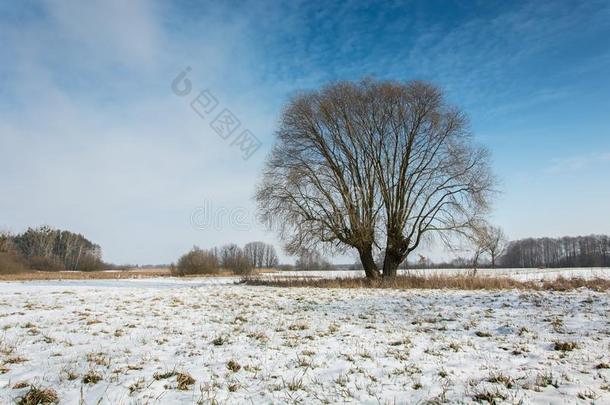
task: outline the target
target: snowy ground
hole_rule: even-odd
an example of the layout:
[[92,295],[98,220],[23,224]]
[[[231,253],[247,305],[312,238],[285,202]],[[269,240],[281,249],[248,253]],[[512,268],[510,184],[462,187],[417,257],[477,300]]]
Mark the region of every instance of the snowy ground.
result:
[[[10,403],[28,391],[24,383],[56,389],[62,403],[115,403],[318,403],[361,402],[368,403],[481,402],[486,400],[510,403],[610,403],[610,305],[610,294],[583,290],[569,293],[507,291],[503,292],[288,289],[232,285],[233,278],[188,280],[166,279],[0,283],[0,403]],[[173,371],[191,374],[194,383],[179,387]]]

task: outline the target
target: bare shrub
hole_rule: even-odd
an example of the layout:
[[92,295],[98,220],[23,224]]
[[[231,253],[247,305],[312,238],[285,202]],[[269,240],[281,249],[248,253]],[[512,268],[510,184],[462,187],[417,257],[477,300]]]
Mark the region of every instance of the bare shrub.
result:
[[91,255],[83,255],[78,263],[78,270],[87,272],[104,270],[105,266],[105,263],[101,261],[98,257]]
[[252,261],[248,255],[242,248],[234,244],[229,244],[220,248],[220,259],[222,267],[236,274],[245,275],[250,274],[254,267]]
[[45,256],[34,256],[28,259],[29,266],[31,269],[43,271],[60,271],[65,269],[60,259],[56,257],[52,256],[49,257]]
[[250,260],[244,255],[237,255],[233,260],[231,264],[226,268],[231,271],[235,274],[242,275],[247,275],[252,273],[253,267]]
[[218,272],[218,260],[215,254],[210,251],[203,250],[195,246],[191,251],[181,257],[178,261],[177,265],[174,267],[175,275],[181,276],[195,274],[212,274]]
[[28,270],[22,258],[16,254],[7,252],[0,252],[0,274],[15,274],[24,272]]

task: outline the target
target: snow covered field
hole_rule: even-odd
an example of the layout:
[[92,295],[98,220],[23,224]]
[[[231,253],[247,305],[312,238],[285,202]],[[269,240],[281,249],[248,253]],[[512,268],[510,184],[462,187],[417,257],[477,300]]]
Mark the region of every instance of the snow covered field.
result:
[[610,294],[581,290],[569,293],[510,291],[504,292],[289,289],[235,285],[232,278],[179,280],[163,279],[0,283],[0,403],[10,403],[30,390],[29,385],[55,389],[62,403],[151,403],[321,403],[358,402],[371,403],[476,402],[493,401],[511,403],[610,403]]

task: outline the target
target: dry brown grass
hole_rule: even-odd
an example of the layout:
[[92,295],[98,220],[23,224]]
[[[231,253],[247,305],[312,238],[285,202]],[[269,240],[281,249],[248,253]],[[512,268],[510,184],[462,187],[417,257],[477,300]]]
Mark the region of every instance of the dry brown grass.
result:
[[27,271],[27,268],[24,263],[23,259],[16,255],[16,254],[4,252],[0,252],[0,274],[4,275],[21,273]]
[[[160,268],[158,269],[138,269],[115,271],[94,271],[90,272],[74,271],[36,271],[28,270],[23,272],[12,274],[4,274],[0,273],[0,281],[20,281],[43,280],[77,280],[100,279],[122,279],[145,278],[171,277],[170,268]],[[234,273],[227,271],[219,271],[212,274],[188,275],[183,278],[201,278],[216,277],[233,276]],[[256,269],[253,274],[261,274],[276,271],[271,269]]]
[[90,370],[83,376],[82,381],[85,384],[96,384],[104,378],[98,373],[93,370]]
[[109,271],[94,271],[90,272],[72,271],[31,271],[15,274],[0,274],[0,281],[18,281],[41,280],[75,280],[98,279],[121,279],[140,278],[159,277],[170,276],[169,269],[139,270]]
[[559,351],[572,351],[577,348],[578,348],[578,346],[576,342],[560,342],[558,341],[554,343],[554,350]]
[[[171,277],[169,269],[157,269],[153,270],[135,270],[113,271],[97,271],[91,272],[69,271],[54,272],[50,271],[32,271],[16,274],[0,274],[0,281],[20,281],[43,280],[69,280],[112,279],[156,278],[161,277]],[[229,276],[234,274],[227,272],[220,272],[215,274],[197,275],[190,275],[183,278],[201,278],[223,276]]]
[[184,372],[178,372],[176,376],[177,388],[184,391],[189,390],[191,385],[195,384],[196,380],[188,373]]
[[54,390],[50,388],[46,388],[32,387],[25,395],[17,399],[16,403],[20,405],[38,405],[55,404],[59,402],[59,398],[57,394]]
[[544,281],[542,284],[541,289],[545,290],[564,291],[568,291],[584,287],[598,292],[602,292],[610,290],[610,280],[599,278],[588,280],[580,278],[568,278],[561,277],[550,281]]
[[167,379],[172,377],[178,374],[178,373],[174,368],[173,370],[169,370],[162,372],[155,372],[153,376],[154,379],[157,380]]
[[234,360],[230,360],[227,364],[227,369],[228,369],[233,372],[237,372],[241,369],[241,365],[236,361]]
[[392,289],[445,289],[468,290],[502,290],[513,289],[536,290],[568,291],[580,288],[586,288],[596,291],[610,291],[610,280],[600,278],[588,280],[577,278],[568,279],[560,277],[554,280],[548,280],[541,283],[532,281],[524,282],[505,277],[489,277],[458,275],[454,276],[434,275],[427,276],[405,275],[390,279],[369,280],[365,278],[328,278],[286,277],[266,278],[250,277],[243,280],[247,285],[255,285],[281,287],[345,288],[369,288]]

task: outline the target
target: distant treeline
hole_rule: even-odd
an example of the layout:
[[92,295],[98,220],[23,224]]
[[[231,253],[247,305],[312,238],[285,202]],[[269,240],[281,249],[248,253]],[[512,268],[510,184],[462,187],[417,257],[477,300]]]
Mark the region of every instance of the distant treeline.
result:
[[610,236],[604,235],[585,236],[554,238],[530,238],[510,242],[505,252],[500,259],[500,264],[504,267],[523,267],[527,268],[540,267],[610,267]]
[[[610,235],[590,235],[586,236],[551,238],[528,238],[507,242],[498,258],[496,267],[509,268],[539,268],[580,267],[610,267]],[[459,257],[449,262],[434,263],[420,255],[420,261],[401,264],[401,268],[473,268],[473,260],[469,257]],[[481,260],[477,267],[486,268],[492,267],[488,260]]]
[[0,272],[16,272],[31,269],[35,270],[54,271],[67,270],[94,271],[104,269],[105,265],[101,257],[101,249],[99,245],[93,243],[82,235],[45,226],[37,228],[28,228],[25,232],[15,235],[6,232],[0,233]]

